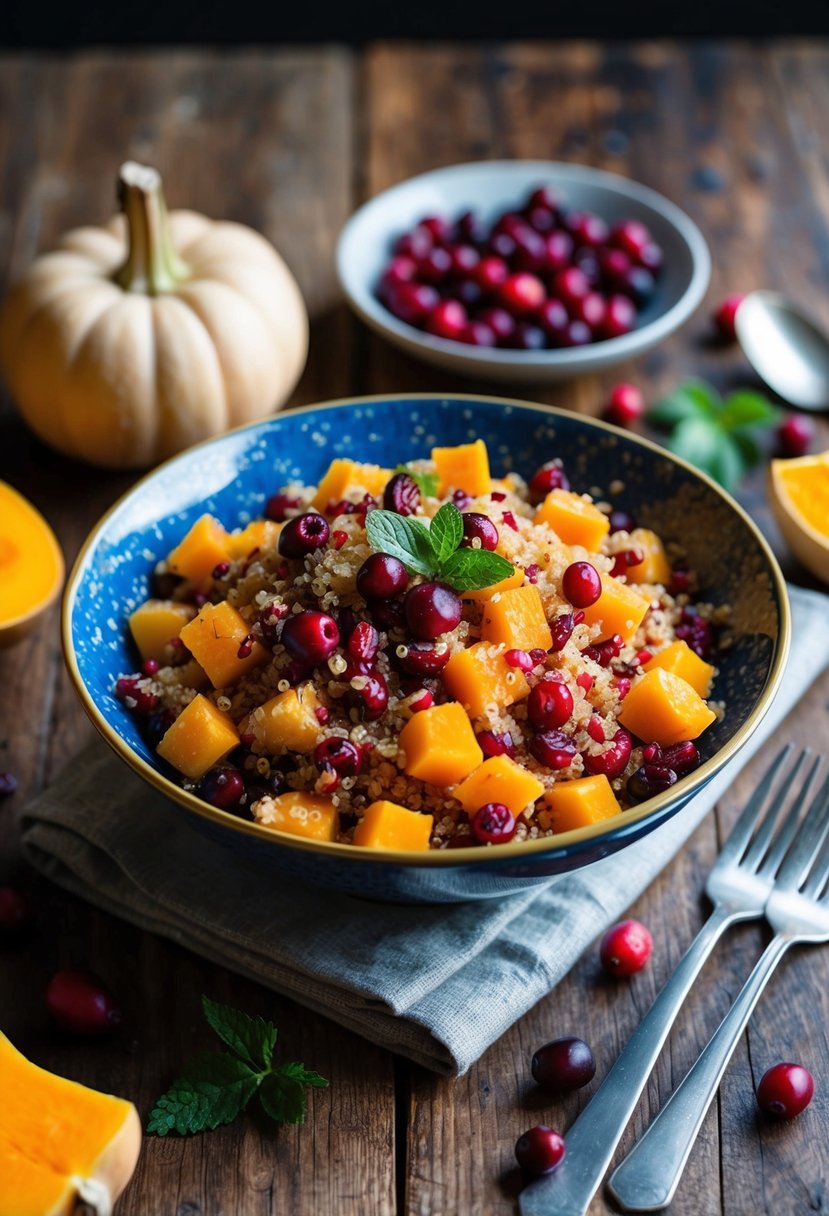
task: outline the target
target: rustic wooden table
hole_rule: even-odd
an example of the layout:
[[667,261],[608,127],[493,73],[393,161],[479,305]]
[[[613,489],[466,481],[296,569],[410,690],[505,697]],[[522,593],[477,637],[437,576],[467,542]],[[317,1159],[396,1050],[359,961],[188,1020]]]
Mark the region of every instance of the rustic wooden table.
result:
[[[383,187],[433,166],[486,157],[541,157],[589,163],[636,177],[675,199],[698,221],[712,245],[715,271],[708,304],[728,292],[770,285],[792,294],[829,325],[829,48],[824,45],[579,45],[456,46],[378,45],[359,55],[337,47],[242,53],[95,54],[0,59],[0,225],[4,273],[12,278],[69,226],[104,219],[111,209],[114,171],[127,156],[156,164],[165,174],[169,201],[252,224],[286,252],[314,316],[311,353],[295,404],[359,393],[476,388],[409,361],[378,342],[348,315],[338,298],[332,261],[337,231],[357,204]],[[193,1049],[207,1044],[198,1005],[200,992],[275,1018],[285,1050],[331,1078],[331,1089],[314,1093],[308,1125],[275,1131],[253,1119],[194,1139],[147,1139],[136,1174],[119,1206],[120,1216],[258,1216],[262,1214],[494,1216],[514,1212],[519,1181],[512,1154],[519,1131],[540,1121],[565,1129],[595,1086],[561,1103],[542,1097],[529,1078],[529,1057],[542,1041],[576,1031],[594,1046],[600,1079],[702,921],[702,883],[729,818],[757,776],[755,764],[633,910],[655,933],[653,964],[630,985],[601,980],[593,951],[458,1082],[444,1081],[172,945],[99,913],[26,872],[16,854],[16,812],[93,735],[62,668],[56,609],[36,635],[0,658],[0,768],[14,771],[21,787],[0,812],[0,881],[17,881],[33,896],[37,925],[28,945],[0,954],[0,1024],[24,1050],[45,1066],[133,1098],[143,1115]],[[829,1200],[829,954],[803,950],[785,963],[762,1001],[703,1129],[672,1210],[680,1216],[786,1216],[824,1210]],[[36,442],[7,408],[0,407],[0,476],[28,493],[51,520],[71,561],[87,530],[131,480],[69,464]],[[756,959],[765,931],[753,925],[733,932],[708,969],[663,1056],[625,1140],[626,1149],[683,1074]],[[595,414],[610,382],[631,377],[652,396],[694,373],[725,387],[751,381],[739,354],[710,344],[706,309],[679,334],[634,367],[526,396]],[[88,964],[118,992],[126,1011],[126,1034],[107,1043],[76,1047],[49,1030],[42,995],[57,966]],[[811,1110],[793,1126],[772,1126],[756,1117],[753,1086],[767,1066],[782,1058],[806,1061],[819,1080]],[[782,732],[802,744],[827,745],[828,676],[808,692]],[[758,472],[744,496],[774,541]],[[599,1197],[590,1212],[611,1210]]]

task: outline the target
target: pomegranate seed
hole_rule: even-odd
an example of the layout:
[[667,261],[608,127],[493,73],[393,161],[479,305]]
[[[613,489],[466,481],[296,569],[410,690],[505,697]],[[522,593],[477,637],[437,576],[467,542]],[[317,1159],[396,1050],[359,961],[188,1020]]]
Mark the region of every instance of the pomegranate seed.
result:
[[348,542],[348,533],[339,529],[333,531],[331,538],[335,549],[339,550]]
[[759,1107],[766,1113],[782,1119],[791,1119],[803,1112],[811,1101],[814,1093],[814,1080],[809,1070],[799,1064],[783,1062],[776,1065],[765,1072],[757,1088],[757,1099]]
[[413,713],[422,711],[431,708],[434,703],[434,697],[430,690],[424,689],[416,699],[410,702],[410,709]]
[[530,743],[530,750],[533,756],[542,764],[549,768],[557,771],[569,767],[576,754],[576,748],[571,738],[559,730],[547,730],[536,735]]
[[385,488],[383,496],[383,506],[386,510],[391,511],[403,516],[408,516],[416,514],[421,502],[420,490],[416,482],[408,473],[398,473],[390,479]]
[[444,633],[455,629],[461,620],[463,608],[461,600],[451,588],[439,583],[428,582],[417,585],[407,592],[404,602],[404,609],[407,625],[413,635],[420,640],[432,640]]
[[666,765],[679,775],[683,775],[698,767],[700,760],[700,754],[694,743],[690,741],[674,744],[661,750],[660,762]]
[[289,611],[288,606],[284,604],[274,603],[262,609],[257,618],[257,623],[261,632],[263,641],[267,644],[272,645],[276,642],[277,638],[279,622],[287,616]]
[[356,624],[347,641],[347,650],[355,658],[369,663],[375,658],[379,645],[379,635],[377,629],[370,623],[366,621],[361,621]]
[[648,763],[659,762],[662,757],[662,749],[657,743],[653,742],[646,745],[643,749],[643,759]]
[[237,651],[237,657],[240,659],[244,659],[250,656],[252,652],[254,642],[254,638],[252,634],[248,634],[241,642]]
[[560,680],[544,679],[532,688],[527,699],[527,709],[528,719],[533,728],[543,731],[550,730],[563,726],[569,719],[573,710],[573,696],[566,684]]
[[517,826],[516,819],[507,806],[501,803],[493,802],[484,805],[472,816],[470,824],[473,835],[480,843],[496,845],[506,843],[514,837]]
[[653,946],[652,935],[645,925],[635,919],[631,919],[620,923],[608,930],[602,939],[600,947],[600,960],[606,972],[614,977],[626,978],[641,970],[647,962],[651,954]]
[[615,556],[614,564],[611,570],[611,576],[616,577],[626,573],[629,568],[641,564],[644,560],[644,555],[641,550],[633,549],[618,552]]
[[529,1174],[535,1176],[542,1176],[551,1172],[559,1165],[565,1155],[565,1141],[559,1133],[545,1125],[537,1125],[521,1135],[515,1144],[515,1156],[519,1166]]
[[604,414],[606,420],[620,427],[626,427],[635,421],[643,414],[645,407],[644,396],[638,387],[629,383],[621,383],[612,388]]
[[611,535],[621,531],[632,532],[636,527],[636,522],[633,516],[627,512],[620,510],[613,510],[609,516],[610,530]]
[[562,592],[564,596],[575,608],[586,608],[597,602],[602,592],[602,585],[599,573],[591,563],[584,561],[578,561],[568,566],[564,572],[562,579]]
[[322,515],[311,511],[288,520],[280,533],[278,540],[278,552],[285,558],[300,558],[328,543],[330,532],[329,525]]
[[538,577],[540,570],[539,565],[532,563],[525,568],[525,574],[527,582],[533,585],[537,583]]
[[652,660],[653,656],[651,651],[647,649],[643,649],[636,654],[636,661],[643,666]]
[[808,451],[814,436],[814,427],[811,421],[807,418],[794,415],[790,415],[781,422],[776,431],[777,451],[782,457],[798,457],[803,455]]
[[559,1092],[570,1092],[581,1088],[591,1081],[595,1073],[595,1061],[592,1051],[584,1041],[575,1037],[568,1036],[560,1038],[546,1044],[537,1050],[532,1058],[531,1069],[534,1080],[544,1088]]
[[12,939],[20,934],[30,921],[31,915],[29,901],[22,892],[11,886],[0,886],[0,937],[7,939]]
[[631,680],[626,677],[619,676],[614,678],[612,682],[613,687],[617,690],[618,698],[621,702],[627,696],[630,691],[631,685]]
[[576,680],[577,685],[587,694],[592,688],[595,681],[594,677],[586,673],[581,673]]
[[584,753],[584,769],[591,775],[604,774],[610,781],[619,776],[624,770],[629,760],[632,748],[631,736],[625,729],[620,727],[606,748],[600,753],[594,755]]
[[288,512],[300,508],[302,504],[299,498],[279,492],[268,499],[265,505],[264,514],[267,519],[277,522],[285,522]]
[[698,615],[695,609],[687,605],[682,611],[680,624],[675,628],[675,635],[677,639],[682,640],[702,659],[707,660],[712,654],[714,643],[713,628],[709,620]]
[[500,288],[500,298],[505,308],[515,315],[519,316],[536,312],[544,301],[546,294],[543,282],[536,276],[528,272],[519,272],[508,277]]
[[569,640],[576,625],[581,622],[576,619],[579,615],[583,619],[583,614],[564,613],[556,617],[551,623],[552,645],[550,649],[553,653],[562,650]]
[[468,507],[472,500],[471,496],[461,489],[456,489],[452,492],[451,500],[456,507],[462,512]]
[[450,299],[438,302],[431,312],[426,324],[426,331],[435,336],[449,340],[457,340],[468,322],[468,315],[464,306],[457,300]]
[[230,809],[238,805],[245,788],[242,775],[233,768],[216,768],[211,770],[202,777],[198,786],[198,794],[203,800],[220,809]]
[[540,501],[551,491],[555,489],[569,490],[570,484],[565,471],[558,462],[548,462],[540,467],[530,480],[528,486],[532,501]]
[[325,706],[317,706],[314,711],[315,716],[320,725],[327,725],[330,719],[330,712]]
[[148,716],[156,709],[159,699],[156,693],[141,688],[137,677],[120,677],[116,683],[115,692],[116,697],[124,702],[127,708],[133,713],[139,716]]
[[501,755],[506,755],[512,758],[515,754],[515,748],[510,732],[499,733],[486,729],[479,732],[476,737],[486,759]]
[[493,502],[501,502],[505,500],[507,496],[505,492],[499,491],[491,491],[490,497]]
[[609,666],[613,660],[618,657],[624,645],[621,635],[616,634],[604,642],[591,645],[585,648],[584,654],[603,668]]
[[386,600],[403,590],[408,585],[408,575],[404,565],[400,560],[388,554],[374,553],[367,558],[358,571],[356,582],[358,592],[367,600]]
[[671,579],[669,589],[672,595],[677,595],[688,592],[692,581],[692,572],[685,569],[674,569],[671,575]]
[[68,969],[57,972],[49,983],[46,994],[46,1003],[50,1014],[61,1029],[78,1036],[92,1036],[109,1032],[121,1022],[120,1010],[111,996],[96,977],[86,971]]
[[606,741],[603,723],[599,714],[592,714],[587,723],[586,730],[590,737],[596,742],[604,744]]
[[160,666],[159,662],[156,660],[151,658],[145,660],[142,665],[142,672],[145,677],[152,677],[158,673]]
[[10,772],[0,772],[0,797],[10,796],[18,789],[18,782],[14,775]]
[[406,645],[405,652],[396,658],[400,667],[406,674],[421,677],[426,677],[436,675],[448,663],[451,653],[448,647],[440,651],[429,642],[416,642]]
[[352,777],[358,775],[362,768],[363,758],[360,749],[349,740],[341,737],[330,736],[319,743],[316,747],[313,754],[314,762],[320,769],[327,767],[337,773],[339,777]]
[[495,525],[489,517],[484,514],[475,512],[462,513],[463,531],[463,538],[460,547],[465,548],[471,548],[474,540],[480,541],[480,548],[489,551],[495,551],[499,540],[499,534]]
[[508,510],[502,514],[502,522],[504,523],[514,531],[518,532],[519,530],[516,519],[512,511]]
[[526,673],[532,670],[534,666],[533,661],[528,652],[518,649],[508,649],[504,655],[504,660],[507,665],[512,668],[517,668]]
[[727,296],[717,308],[713,318],[715,326],[721,339],[726,342],[732,342],[736,340],[736,330],[735,325],[737,311],[746,295],[737,293]]
[[314,610],[305,610],[286,619],[282,630],[281,641],[293,658],[304,664],[313,665],[323,662],[334,652],[340,641],[340,632],[335,620],[328,614]]
[[529,654],[534,666],[537,666],[546,662],[547,655],[547,651],[541,648],[534,648],[530,650]]
[[677,773],[672,769],[660,763],[645,763],[631,775],[627,783],[627,792],[633,801],[640,802],[656,795],[670,788],[677,781]]

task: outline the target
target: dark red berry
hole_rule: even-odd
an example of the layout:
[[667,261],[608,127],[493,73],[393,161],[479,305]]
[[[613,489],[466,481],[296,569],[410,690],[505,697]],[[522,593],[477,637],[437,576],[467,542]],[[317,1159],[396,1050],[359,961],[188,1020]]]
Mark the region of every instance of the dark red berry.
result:
[[0,772],[0,797],[12,796],[18,788],[17,778],[10,772]]
[[645,925],[633,918],[620,923],[608,930],[602,939],[600,947],[600,958],[602,965],[607,973],[616,977],[629,977],[642,969],[649,959],[653,946],[652,935]]
[[450,247],[449,251],[451,259],[453,276],[465,277],[472,273],[480,260],[480,254],[473,246],[466,244],[461,244]]
[[537,1125],[520,1136],[515,1145],[515,1156],[519,1166],[529,1174],[535,1176],[543,1176],[556,1168],[565,1156],[565,1143],[563,1137],[556,1131],[544,1125]]
[[504,844],[514,837],[517,825],[514,816],[507,806],[496,802],[484,804],[473,816],[470,822],[472,833],[478,841],[484,844]]
[[541,325],[553,346],[563,345],[565,337],[570,321],[570,317],[563,303],[557,299],[551,298],[546,300],[539,311],[538,316]]
[[348,702],[357,708],[364,720],[369,721],[375,720],[382,716],[388,705],[389,693],[387,684],[384,677],[378,671],[371,671],[364,677],[365,683],[358,689],[350,689],[347,695]]
[[420,505],[421,497],[419,488],[416,482],[409,474],[401,472],[392,477],[385,487],[383,495],[383,508],[403,516],[408,516],[416,513]]
[[543,282],[536,276],[527,272],[520,272],[509,276],[500,288],[500,298],[504,307],[517,316],[536,312],[544,301],[546,294]]
[[653,294],[655,287],[655,282],[653,274],[642,266],[635,265],[631,267],[624,277],[621,287],[622,292],[628,295],[638,307],[644,305]]
[[552,284],[552,293],[569,308],[588,294],[591,286],[587,277],[578,267],[572,266],[562,270],[555,275]]
[[532,1057],[531,1069],[534,1080],[540,1085],[547,1089],[559,1092],[570,1092],[581,1088],[590,1082],[595,1073],[595,1062],[592,1051],[584,1041],[576,1037],[569,1036],[557,1039],[542,1046]]
[[49,1013],[61,1029],[78,1036],[92,1036],[107,1033],[114,1029],[121,1021],[121,1013],[114,1000],[97,978],[87,971],[68,969],[57,972],[49,983],[46,994],[46,1002]]
[[627,793],[633,801],[640,802],[652,797],[670,788],[677,781],[677,773],[672,769],[660,763],[645,763],[632,774],[627,783]]
[[489,551],[494,551],[498,545],[499,535],[497,528],[490,518],[484,514],[475,512],[462,513],[463,531],[463,539],[460,547],[468,548],[473,547],[472,542],[477,539],[480,543],[480,548]]
[[540,763],[553,770],[559,770],[569,767],[576,754],[576,748],[572,739],[560,730],[548,730],[534,736],[530,744],[530,750],[532,754]]
[[506,755],[512,758],[515,754],[515,745],[509,732],[500,733],[487,729],[478,732],[476,738],[486,759],[501,755]]
[[303,663],[313,665],[323,662],[333,653],[340,641],[340,633],[336,621],[328,614],[315,610],[306,610],[286,618],[281,635],[282,643],[293,657]]
[[613,510],[609,516],[610,530],[610,534],[622,531],[630,532],[636,528],[636,522],[633,516],[622,510]]
[[638,549],[630,549],[621,551],[614,555],[614,564],[611,570],[611,576],[615,577],[622,574],[626,574],[629,569],[644,562],[644,553]]
[[426,323],[426,331],[435,336],[449,340],[457,340],[468,322],[468,315],[465,306],[457,300],[448,299],[438,302],[431,312]]
[[542,465],[531,478],[528,485],[532,501],[540,501],[550,492],[555,489],[569,490],[570,484],[566,474],[560,463],[552,461]]
[[624,641],[621,635],[615,633],[612,637],[600,643],[593,644],[585,648],[584,654],[599,665],[603,667],[608,667],[614,659],[618,657],[624,645]]
[[576,608],[586,608],[597,602],[601,595],[602,589],[601,577],[596,569],[591,563],[584,561],[579,561],[570,564],[564,572],[562,579],[562,590],[564,597]]
[[388,554],[374,553],[367,558],[359,569],[356,580],[357,590],[366,600],[385,600],[397,594],[405,588],[408,582],[408,575],[404,565],[400,560]]
[[511,348],[522,350],[541,350],[546,348],[547,341],[544,329],[528,320],[519,320],[508,343]]
[[545,251],[544,270],[549,274],[554,274],[565,269],[570,263],[573,254],[574,244],[572,236],[563,230],[557,230],[550,233],[545,239]]
[[722,340],[728,342],[736,341],[736,330],[735,326],[737,310],[745,297],[744,294],[736,293],[726,297],[717,308],[713,316],[714,324]]
[[451,500],[456,507],[462,512],[466,509],[473,499],[464,489],[455,488],[451,496]]
[[396,601],[383,601],[375,600],[369,603],[371,618],[376,627],[389,633],[393,631],[402,632],[405,627],[405,619],[402,602]]
[[527,208],[542,207],[557,215],[560,205],[560,199],[551,186],[543,186],[535,189],[528,198]]
[[386,300],[389,310],[399,319],[411,325],[421,325],[431,314],[440,301],[440,297],[436,288],[427,284],[412,282],[405,282],[389,289]]
[[280,554],[288,558],[300,558],[328,543],[330,532],[329,524],[321,514],[308,512],[288,520],[280,533],[277,546]]
[[484,293],[490,295],[496,294],[509,276],[509,267],[502,257],[488,256],[481,259],[475,269],[474,276],[476,281]]
[[518,532],[519,530],[515,516],[513,512],[509,510],[502,513],[502,522],[508,526],[513,531]]
[[698,767],[700,760],[699,751],[693,742],[688,741],[674,744],[661,750],[660,762],[674,771],[679,775],[683,775]]
[[319,742],[313,753],[314,763],[320,768],[331,768],[341,777],[347,777],[356,776],[362,769],[362,754],[359,748],[349,740],[341,737],[331,736]]
[[354,658],[366,662],[370,662],[375,658],[379,645],[379,636],[377,630],[370,622],[360,621],[354,627],[348,638],[346,646],[348,651]]
[[124,702],[127,709],[139,716],[148,716],[157,708],[159,699],[155,693],[145,688],[140,687],[138,677],[120,677],[116,683],[115,691],[116,697]]
[[288,516],[288,512],[295,510],[301,506],[301,500],[283,492],[279,492],[268,499],[265,505],[264,514],[267,519],[284,523]]
[[447,279],[452,270],[452,261],[450,253],[442,247],[435,247],[416,260],[417,272],[421,281],[433,285],[439,285]]
[[434,242],[431,232],[423,226],[417,226],[410,232],[405,233],[398,238],[393,247],[393,253],[416,259],[422,256],[432,248]]
[[448,663],[450,656],[450,651],[448,647],[440,650],[429,642],[411,642],[405,648],[405,653],[397,656],[397,661],[401,669],[408,675],[424,677],[436,675]]
[[632,748],[631,735],[621,726],[602,752],[595,754],[585,753],[583,758],[586,772],[592,775],[603,774],[612,780],[620,775],[624,770],[629,760]]
[[790,1120],[803,1112],[810,1103],[814,1093],[814,1080],[809,1070],[799,1064],[782,1062],[766,1071],[757,1088],[757,1101],[763,1111],[778,1118]]
[[627,219],[619,222],[613,226],[610,235],[610,242],[632,258],[638,260],[641,252],[652,240],[649,230],[643,222],[632,219]]
[[543,731],[562,727],[569,719],[573,710],[573,696],[566,684],[559,680],[546,679],[541,681],[532,688],[527,699],[527,712],[530,723],[535,729]]
[[579,612],[575,613],[566,613],[558,615],[550,624],[552,639],[551,651],[556,652],[562,650],[569,640],[575,627],[584,617],[584,613]]
[[461,600],[451,588],[439,583],[427,582],[415,586],[407,592],[404,602],[404,609],[407,625],[414,637],[420,640],[432,640],[444,633],[455,629],[461,620],[463,608]]
[[609,422],[621,427],[628,427],[643,414],[645,406],[644,396],[638,387],[629,383],[619,383],[611,390],[604,416]]
[[418,226],[419,229],[424,230],[430,233],[434,241],[439,242],[444,242],[450,240],[453,234],[453,227],[450,221],[446,217],[439,215],[432,215],[421,220]]
[[628,333],[634,328],[636,317],[636,311],[634,305],[628,297],[617,293],[608,299],[605,314],[601,327],[600,336],[606,339],[610,339],[622,336]]
[[606,311],[606,304],[603,296],[595,291],[591,291],[573,305],[573,311],[574,319],[584,322],[593,331],[599,330],[603,324]]
[[676,626],[675,635],[678,640],[682,640],[701,658],[707,661],[711,656],[714,646],[714,637],[712,623],[706,618],[702,617],[688,606],[683,609],[680,623]]
[[780,456],[789,458],[802,456],[807,452],[814,437],[814,427],[810,419],[796,415],[790,415],[781,422],[776,431],[777,450]]
[[29,902],[26,896],[19,890],[11,886],[0,886],[0,939],[12,939],[20,934],[30,921],[31,913]]
[[237,806],[245,789],[243,777],[237,770],[227,767],[220,767],[209,770],[201,779],[197,788],[198,795],[205,801],[218,808],[227,810]]
[[493,307],[483,310],[479,315],[479,320],[485,323],[493,332],[498,342],[507,342],[513,335],[516,328],[516,321],[506,309],[499,307]]
[[470,320],[459,336],[459,341],[468,345],[486,348],[491,348],[497,346],[497,337],[494,330],[482,320]]

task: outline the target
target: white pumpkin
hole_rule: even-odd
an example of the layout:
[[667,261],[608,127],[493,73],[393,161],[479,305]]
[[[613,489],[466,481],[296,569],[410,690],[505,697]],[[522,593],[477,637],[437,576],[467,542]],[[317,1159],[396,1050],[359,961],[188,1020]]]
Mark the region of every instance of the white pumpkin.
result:
[[308,345],[308,318],[299,287],[282,259],[263,237],[239,223],[212,221],[192,211],[166,212],[158,172],[129,162],[119,172],[119,193],[124,213],[105,227],[82,227],[66,234],[56,251],[38,258],[11,292],[0,315],[0,369],[25,420],[44,441],[64,453],[107,467],[144,467],[239,424],[263,418],[285,403],[304,367]]

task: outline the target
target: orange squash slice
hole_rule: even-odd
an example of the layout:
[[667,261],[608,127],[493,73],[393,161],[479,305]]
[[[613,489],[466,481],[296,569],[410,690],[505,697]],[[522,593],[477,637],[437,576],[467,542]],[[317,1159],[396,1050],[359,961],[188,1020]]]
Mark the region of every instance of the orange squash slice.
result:
[[803,565],[824,582],[829,582],[829,451],[816,455],[807,455],[801,458],[772,460],[770,467],[770,497],[776,520],[787,543]]
[[34,506],[8,484],[0,481],[0,648],[14,644],[29,632],[58,595],[64,579],[64,561],[59,545],[50,527]]

